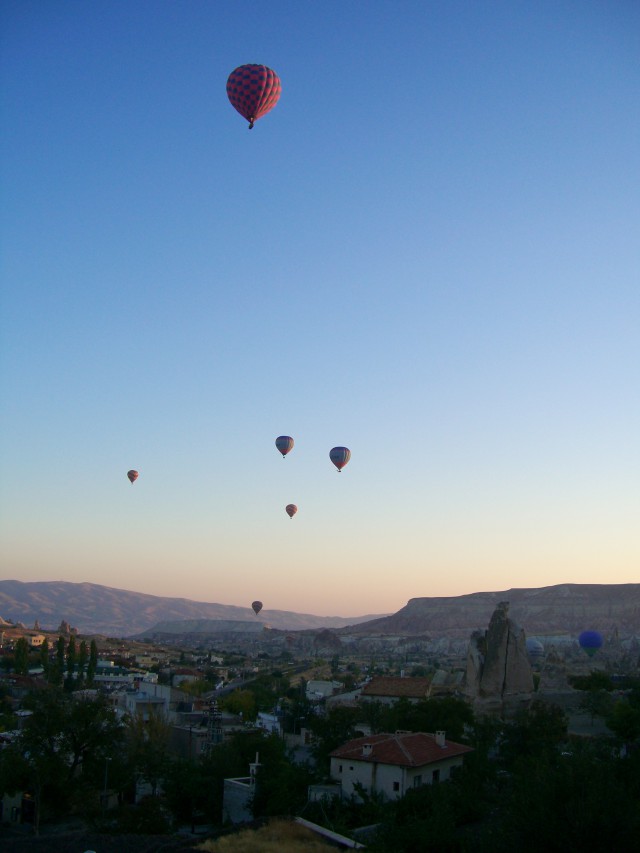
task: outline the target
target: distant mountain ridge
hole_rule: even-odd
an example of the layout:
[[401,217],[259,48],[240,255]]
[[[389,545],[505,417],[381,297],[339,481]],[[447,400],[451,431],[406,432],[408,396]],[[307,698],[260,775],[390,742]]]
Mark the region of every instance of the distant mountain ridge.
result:
[[586,629],[593,629],[607,635],[617,631],[620,637],[640,636],[640,584],[561,584],[540,588],[517,588],[495,592],[482,592],[447,598],[413,598],[395,614],[340,630],[339,634],[360,635],[412,635],[429,634],[435,637],[466,638],[475,630],[486,628],[497,605],[504,600],[510,603],[509,614],[529,635],[577,634]]
[[42,629],[55,631],[63,619],[84,634],[100,634],[117,637],[127,637],[157,632],[169,634],[212,632],[218,630],[241,630],[244,623],[250,633],[265,626],[286,631],[309,631],[330,629],[340,635],[361,636],[407,636],[416,635],[467,639],[475,629],[485,630],[498,602],[509,601],[510,615],[529,635],[579,634],[584,629],[595,629],[607,635],[617,632],[621,639],[640,635],[640,584],[563,584],[539,588],[518,588],[494,592],[479,592],[453,597],[413,598],[395,614],[383,616],[327,617],[265,609],[256,617],[251,608],[164,597],[126,591],[90,583],[48,582],[25,582],[8,580],[0,582],[0,618],[32,627],[37,619]]
[[184,598],[171,598],[127,591],[90,583],[52,582],[23,582],[15,580],[0,581],[0,617],[8,621],[23,623],[31,628],[37,620],[43,630],[55,631],[64,619],[83,634],[99,634],[117,637],[124,637],[143,633],[159,623],[183,622],[187,620],[244,621],[254,629],[256,623],[284,630],[298,630],[328,628],[334,629],[379,617],[375,615],[352,617],[324,617],[285,611],[264,609],[257,620],[252,608],[194,601]]

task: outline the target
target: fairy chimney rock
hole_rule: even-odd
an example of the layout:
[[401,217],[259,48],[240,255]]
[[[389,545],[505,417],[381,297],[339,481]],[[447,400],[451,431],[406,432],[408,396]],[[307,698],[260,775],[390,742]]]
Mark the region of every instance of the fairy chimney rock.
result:
[[525,631],[508,616],[509,602],[500,602],[495,609],[486,632],[475,631],[471,638],[467,659],[466,682],[466,692],[471,698],[486,699],[503,699],[513,696],[532,693],[534,688],[532,670],[527,656]]

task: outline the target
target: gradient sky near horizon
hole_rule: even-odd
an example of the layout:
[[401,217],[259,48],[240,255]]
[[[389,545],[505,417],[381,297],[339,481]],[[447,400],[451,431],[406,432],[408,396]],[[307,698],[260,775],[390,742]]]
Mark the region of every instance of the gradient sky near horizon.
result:
[[[0,576],[4,579],[86,581],[134,591],[245,606],[258,597],[268,608],[344,616],[394,612],[411,598],[566,583],[640,582],[640,5],[635,2],[471,0],[267,2],[5,0],[0,8],[2,233],[0,346],[3,410]],[[283,83],[280,103],[251,130],[226,100],[225,81],[234,67],[251,61],[275,68]],[[352,460],[339,476],[327,457],[333,445],[349,446]],[[284,461],[273,446],[279,434],[293,435],[296,447]],[[293,521],[283,511],[290,501],[300,508]],[[130,467],[141,473],[132,487],[125,476]]]

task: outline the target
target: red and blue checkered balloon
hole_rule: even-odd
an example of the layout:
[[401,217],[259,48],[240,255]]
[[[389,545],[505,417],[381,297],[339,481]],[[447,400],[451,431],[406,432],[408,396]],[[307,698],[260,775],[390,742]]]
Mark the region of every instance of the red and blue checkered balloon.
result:
[[267,113],[276,105],[281,93],[281,83],[276,73],[265,65],[253,64],[246,64],[235,69],[229,76],[226,87],[229,100],[234,108],[249,121],[249,130],[253,127],[255,121]]

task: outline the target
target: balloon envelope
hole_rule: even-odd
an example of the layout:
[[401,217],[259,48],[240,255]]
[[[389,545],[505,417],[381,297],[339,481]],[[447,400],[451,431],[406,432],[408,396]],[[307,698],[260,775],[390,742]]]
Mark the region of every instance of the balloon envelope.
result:
[[578,639],[579,644],[584,651],[591,657],[596,653],[603,643],[603,638],[599,632],[591,630],[586,630],[581,633]]
[[265,65],[255,64],[246,64],[237,68],[230,74],[226,85],[226,89],[229,100],[234,108],[249,121],[249,129],[253,127],[254,122],[268,112],[276,105],[281,93],[281,83],[276,73]]
[[285,508],[286,513],[288,514],[290,518],[294,518],[293,517],[297,512],[297,506],[293,504],[288,504]]
[[540,641],[535,638],[531,637],[526,639],[526,650],[528,655],[532,658],[536,658],[544,656],[544,645]]
[[338,446],[331,449],[329,455],[332,462],[340,472],[343,467],[349,462],[351,454],[349,448]]
[[290,436],[280,436],[276,438],[275,443],[277,450],[282,454],[283,458],[291,451],[294,445],[294,439]]
[[131,483],[132,484],[136,481],[139,475],[138,471],[132,469],[127,472],[127,476]]
[[262,602],[255,600],[257,601],[253,601],[251,606],[254,611],[256,615],[260,612],[263,606]]

